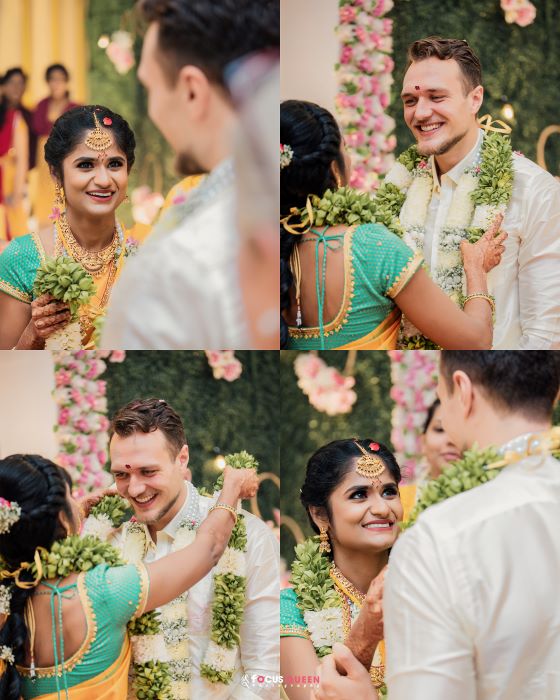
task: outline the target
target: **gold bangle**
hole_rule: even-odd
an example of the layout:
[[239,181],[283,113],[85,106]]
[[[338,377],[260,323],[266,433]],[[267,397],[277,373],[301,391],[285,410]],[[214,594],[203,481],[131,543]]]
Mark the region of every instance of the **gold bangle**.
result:
[[474,293],[469,295],[464,299],[463,308],[469,300],[477,298],[485,299],[490,305],[493,313],[495,313],[495,301],[493,296],[483,293]]
[[237,522],[238,516],[236,511],[233,507],[223,503],[217,503],[209,509],[209,513],[217,509],[223,509],[231,513],[234,519],[235,525]]

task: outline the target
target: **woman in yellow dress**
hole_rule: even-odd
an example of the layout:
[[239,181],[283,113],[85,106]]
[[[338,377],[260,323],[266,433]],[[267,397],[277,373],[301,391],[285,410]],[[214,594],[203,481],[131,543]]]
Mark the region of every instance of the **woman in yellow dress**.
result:
[[71,315],[66,304],[55,302],[47,295],[34,299],[33,287],[38,268],[46,258],[65,256],[79,262],[94,278],[96,293],[90,302],[80,308],[80,319],[82,348],[92,347],[95,320],[104,314],[114,284],[128,255],[135,251],[137,243],[127,238],[122,226],[116,219],[116,209],[126,197],[129,173],[134,161],[135,138],[128,124],[121,116],[102,106],[76,107],[56,120],[45,148],[45,156],[58,191],[58,201],[53,210],[53,223],[46,229],[14,239],[0,256],[0,348],[43,349],[47,337],[68,324]]
[[24,190],[28,171],[29,151],[28,130],[22,114],[10,97],[12,93],[13,84],[18,78],[13,69],[3,79],[3,95],[0,101],[0,241],[8,241],[20,232],[25,233],[27,219],[23,204]]
[[55,121],[65,112],[78,106],[78,104],[70,100],[68,85],[70,77],[68,70],[61,64],[52,64],[46,70],[45,77],[49,90],[49,95],[38,103],[33,114],[33,130],[38,135],[37,156],[37,170],[36,183],[33,200],[33,214],[40,228],[48,224],[55,195],[54,184],[50,175],[50,169],[44,157],[44,147]]
[[371,678],[376,689],[384,686],[384,646],[381,619],[375,608],[389,554],[399,532],[398,523],[404,519],[414,503],[415,489],[409,486],[398,486],[401,479],[400,469],[393,454],[383,445],[368,439],[347,439],[334,441],[318,449],[309,459],[304,483],[301,490],[301,499],[315,532],[319,534],[319,544],[314,537],[296,548],[296,559],[292,567],[292,587],[281,590],[281,671],[288,700],[311,700],[312,686],[300,678],[315,677],[320,658],[329,652],[334,642],[345,642],[352,647],[352,633],[365,624],[375,631],[377,646],[371,665]]

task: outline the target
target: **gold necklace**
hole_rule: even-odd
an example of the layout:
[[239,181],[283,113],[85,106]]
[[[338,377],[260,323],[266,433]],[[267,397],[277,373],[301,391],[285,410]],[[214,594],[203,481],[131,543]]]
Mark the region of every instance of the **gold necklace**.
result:
[[[330,575],[335,585],[335,588],[341,602],[343,617],[343,628],[344,640],[346,641],[350,633],[352,622],[352,614],[350,602],[353,602],[360,610],[365,602],[366,595],[347,579],[337,566],[333,563],[330,571]],[[385,647],[384,640],[381,640],[378,646],[381,657],[381,664],[377,666],[372,664],[370,671],[370,678],[374,687],[379,688],[384,685],[385,661]]]
[[79,244],[70,228],[64,213],[58,220],[60,237],[61,242],[67,250],[71,257],[82,265],[86,271],[94,277],[98,277],[104,272],[106,267],[115,261],[115,256],[118,244],[118,233],[116,225],[115,227],[113,237],[109,245],[99,251],[89,251]]

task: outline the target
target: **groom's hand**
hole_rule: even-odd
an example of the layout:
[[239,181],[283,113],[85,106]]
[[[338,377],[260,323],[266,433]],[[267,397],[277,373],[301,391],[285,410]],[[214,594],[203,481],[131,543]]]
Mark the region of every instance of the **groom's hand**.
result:
[[360,700],[377,700],[378,696],[376,691],[372,686],[369,673],[353,655],[347,647],[341,644],[334,644],[332,655],[325,657],[318,669],[317,674],[320,678],[319,688],[311,693],[311,697],[315,700],[347,700],[351,699]]

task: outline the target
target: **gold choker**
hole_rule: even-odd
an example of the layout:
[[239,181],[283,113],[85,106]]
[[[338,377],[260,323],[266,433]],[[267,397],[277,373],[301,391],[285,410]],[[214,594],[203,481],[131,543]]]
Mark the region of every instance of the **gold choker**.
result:
[[115,227],[113,237],[109,245],[99,251],[90,251],[85,249],[76,239],[68,223],[65,214],[58,219],[60,239],[62,243],[72,258],[83,266],[86,271],[94,277],[99,277],[104,271],[106,267],[115,261],[118,244],[118,233],[116,225]]

